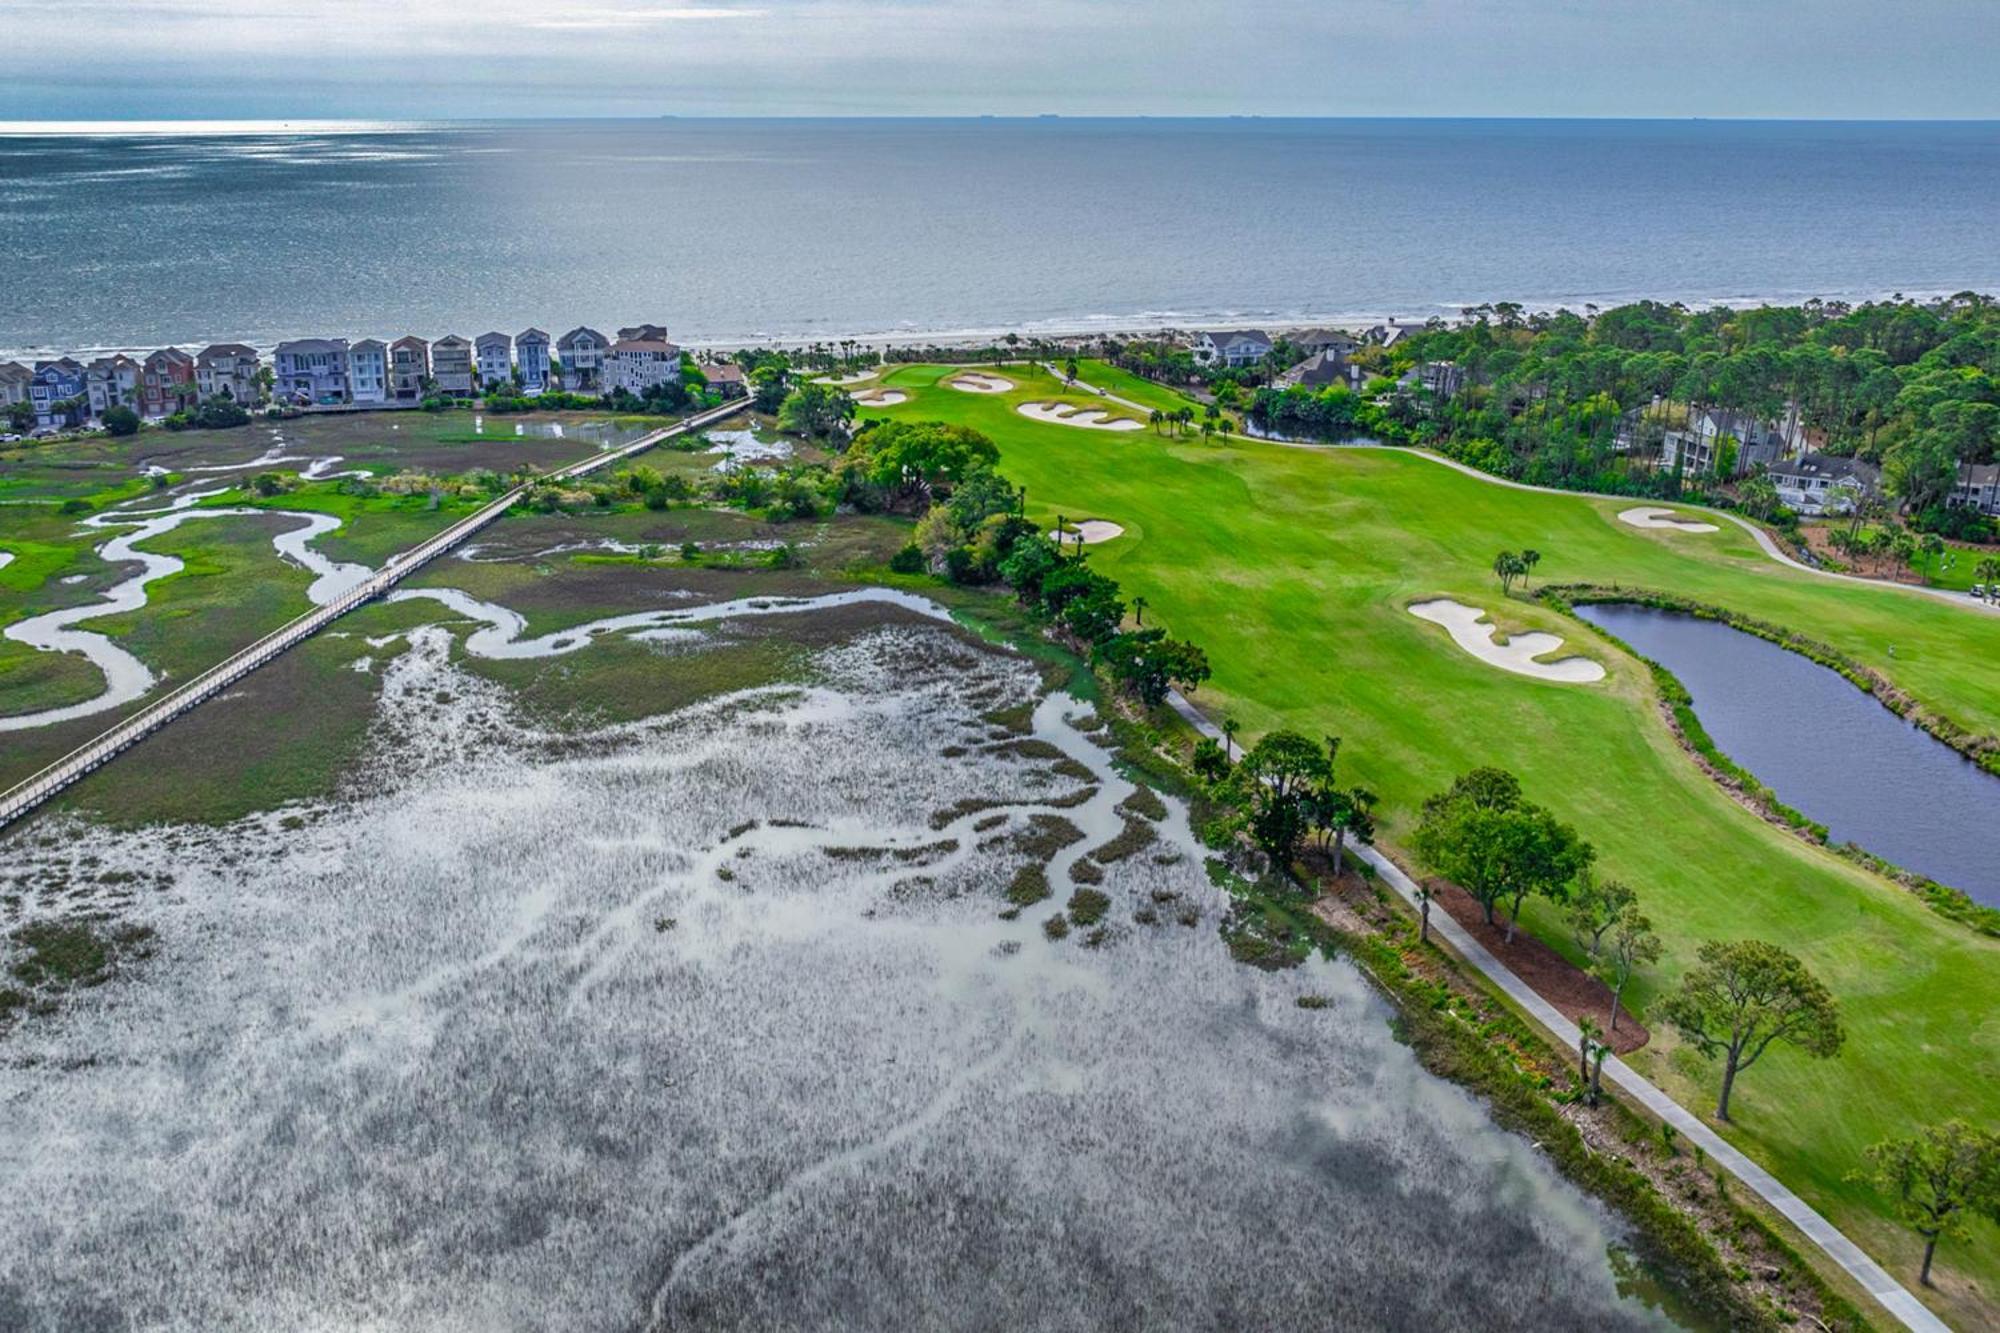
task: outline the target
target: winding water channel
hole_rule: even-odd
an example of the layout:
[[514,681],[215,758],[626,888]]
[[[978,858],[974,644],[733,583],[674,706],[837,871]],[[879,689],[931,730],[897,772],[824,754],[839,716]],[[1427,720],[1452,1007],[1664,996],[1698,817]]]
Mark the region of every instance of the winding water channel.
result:
[[1578,607],[1578,614],[1672,671],[1691,692],[1695,712],[1720,749],[1774,790],[1779,798],[1829,828],[1830,842],[1852,841],[1878,856],[1963,891],[1984,904],[2000,906],[2000,781],[1883,707],[1840,675],[1789,650],[1716,621],[1639,606],[1602,604]]

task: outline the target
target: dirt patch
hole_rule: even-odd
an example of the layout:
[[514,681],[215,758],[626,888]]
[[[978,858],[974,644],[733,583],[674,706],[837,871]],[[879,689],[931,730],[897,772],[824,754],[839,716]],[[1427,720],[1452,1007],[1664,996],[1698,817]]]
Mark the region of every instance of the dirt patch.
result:
[[[1602,1028],[1608,1028],[1612,996],[1605,984],[1579,969],[1546,943],[1523,930],[1509,946],[1503,919],[1501,924],[1487,925],[1481,905],[1466,891],[1446,882],[1431,880],[1435,906],[1447,911],[1454,920],[1572,1023],[1588,1015]],[[1642,1048],[1649,1039],[1649,1031],[1621,1006],[1618,1027],[1606,1037],[1613,1050],[1621,1056]]]

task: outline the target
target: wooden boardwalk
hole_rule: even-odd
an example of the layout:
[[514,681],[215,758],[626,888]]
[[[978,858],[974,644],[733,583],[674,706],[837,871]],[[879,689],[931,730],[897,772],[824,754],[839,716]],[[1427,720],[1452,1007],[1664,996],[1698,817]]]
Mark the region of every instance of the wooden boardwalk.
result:
[[132,745],[238,681],[356,607],[382,595],[411,574],[499,519],[538,481],[574,479],[643,452],[677,435],[707,427],[748,407],[748,399],[737,399],[646,435],[637,440],[525,482],[413,548],[391,557],[380,570],[345,594],[298,617],[169,692],[86,743],[0,795],[0,829],[13,823]]

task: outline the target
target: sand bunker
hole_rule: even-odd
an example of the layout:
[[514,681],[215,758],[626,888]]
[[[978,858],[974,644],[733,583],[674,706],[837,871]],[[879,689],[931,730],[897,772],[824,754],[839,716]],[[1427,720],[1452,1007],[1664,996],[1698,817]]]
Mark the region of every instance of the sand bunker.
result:
[[1050,533],[1051,539],[1059,538],[1067,542],[1073,542],[1080,536],[1084,545],[1101,543],[1123,535],[1124,531],[1121,525],[1100,519],[1088,519],[1069,524],[1059,532]]
[[967,372],[959,374],[946,381],[948,386],[967,393],[997,394],[1012,390],[1015,386],[1013,382],[1003,377],[991,374]]
[[816,376],[812,382],[825,385],[843,386],[862,382],[875,378],[880,372],[879,368],[858,371],[838,376]]
[[872,407],[885,407],[898,405],[908,401],[910,395],[902,390],[883,388],[875,388],[854,395],[854,401],[859,404]]
[[1475,657],[1501,669],[1541,679],[1571,683],[1591,683],[1603,679],[1606,673],[1601,663],[1575,656],[1544,662],[1536,659],[1561,647],[1563,639],[1541,631],[1513,635],[1503,643],[1496,641],[1496,626],[1486,622],[1486,612],[1447,598],[1410,604],[1409,613],[1446,628],[1457,645]]
[[1094,429],[1117,431],[1135,431],[1143,428],[1143,423],[1132,418],[1114,417],[1104,410],[1050,402],[1031,402],[1019,405],[1016,410],[1023,415],[1042,422]]
[[1620,520],[1632,526],[1650,529],[1665,529],[1693,533],[1711,533],[1719,530],[1716,524],[1675,518],[1671,509],[1654,506],[1642,506],[1621,511],[1617,516]]

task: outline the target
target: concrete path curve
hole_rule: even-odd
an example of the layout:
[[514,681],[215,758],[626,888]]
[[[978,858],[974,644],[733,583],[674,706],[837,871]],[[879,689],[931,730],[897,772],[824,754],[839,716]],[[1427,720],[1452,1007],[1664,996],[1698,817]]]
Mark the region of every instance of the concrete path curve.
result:
[[[1913,1294],[1804,1200],[1642,1075],[1614,1056],[1604,1062],[1605,1076],[1708,1155],[1811,1239],[1904,1327],[1916,1333],[1951,1333],[1950,1329]],[[1432,912],[1431,932],[1443,938],[1464,961],[1485,976],[1550,1035],[1559,1051],[1574,1051],[1579,1041],[1578,1029],[1446,913]],[[1417,883],[1388,856],[1371,845],[1354,849],[1414,908],[1420,909]],[[1177,691],[1169,699],[1176,712],[1206,737],[1221,741],[1225,734]]]

